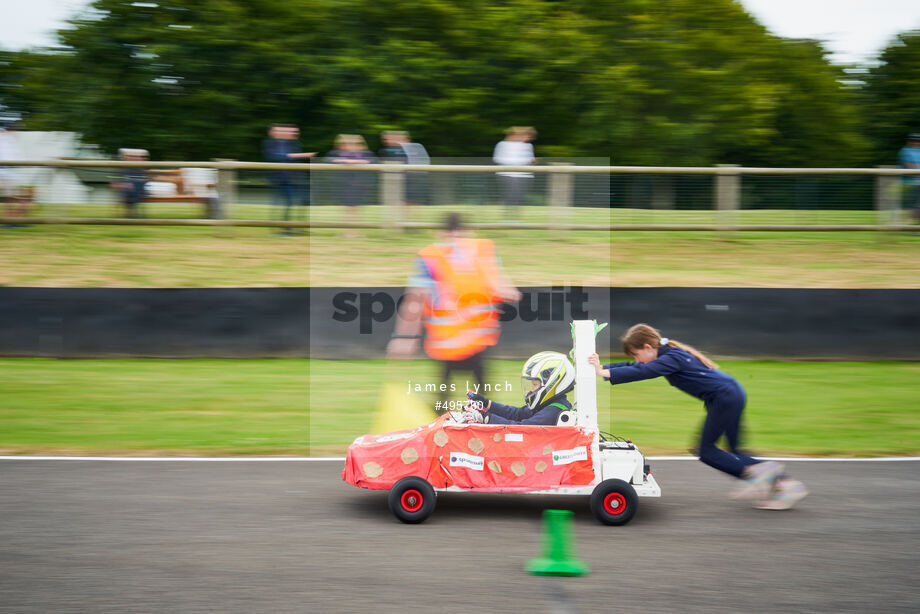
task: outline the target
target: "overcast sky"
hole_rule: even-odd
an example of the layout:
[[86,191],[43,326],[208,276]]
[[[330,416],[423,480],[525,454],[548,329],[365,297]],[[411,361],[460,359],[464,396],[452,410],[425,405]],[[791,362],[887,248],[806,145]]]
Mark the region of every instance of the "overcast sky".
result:
[[[912,29],[920,29],[920,0],[742,0],[742,5],[773,33],[783,37],[810,38],[823,41],[833,61],[841,63],[862,62],[869,61],[892,40],[897,33]],[[91,0],[0,0],[0,48],[11,49],[48,45],[55,43],[54,32],[65,25],[64,21],[89,4]]]

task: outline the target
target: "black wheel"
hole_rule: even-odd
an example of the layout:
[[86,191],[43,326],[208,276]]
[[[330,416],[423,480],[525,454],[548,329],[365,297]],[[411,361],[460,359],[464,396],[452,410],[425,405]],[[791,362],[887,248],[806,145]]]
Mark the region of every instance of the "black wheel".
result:
[[600,483],[593,491],[590,501],[590,508],[595,517],[603,524],[616,526],[625,524],[630,521],[635,514],[638,504],[638,497],[633,487],[625,481],[618,479],[609,479]]
[[419,523],[427,519],[435,509],[436,497],[433,487],[424,479],[414,476],[410,476],[400,479],[390,490],[388,496],[388,505],[395,516],[402,522],[412,524]]

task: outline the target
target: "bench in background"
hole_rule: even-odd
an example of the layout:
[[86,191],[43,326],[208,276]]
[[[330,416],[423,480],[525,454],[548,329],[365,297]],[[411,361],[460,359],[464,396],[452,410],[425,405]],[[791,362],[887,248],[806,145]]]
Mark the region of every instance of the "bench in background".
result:
[[224,217],[217,187],[217,169],[201,168],[183,168],[181,169],[156,169],[147,171],[149,179],[145,187],[145,195],[141,202],[146,203],[160,203],[164,202],[187,203],[199,203],[203,205],[203,215],[208,218],[217,219]]

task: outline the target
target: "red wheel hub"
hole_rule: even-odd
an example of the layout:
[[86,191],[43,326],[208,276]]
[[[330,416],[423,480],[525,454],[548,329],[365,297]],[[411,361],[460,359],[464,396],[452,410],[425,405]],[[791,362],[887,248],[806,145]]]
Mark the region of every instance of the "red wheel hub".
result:
[[423,505],[424,499],[421,493],[417,490],[413,489],[409,489],[402,494],[400,499],[400,503],[403,509],[408,512],[417,512]]
[[608,514],[615,515],[622,514],[626,509],[626,499],[622,494],[615,492],[606,495],[603,503],[604,509]]

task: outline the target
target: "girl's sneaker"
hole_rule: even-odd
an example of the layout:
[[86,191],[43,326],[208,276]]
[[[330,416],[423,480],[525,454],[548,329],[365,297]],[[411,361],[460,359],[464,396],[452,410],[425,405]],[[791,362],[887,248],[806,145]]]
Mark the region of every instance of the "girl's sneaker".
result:
[[774,461],[767,461],[746,466],[741,477],[745,480],[745,484],[729,495],[734,499],[767,499],[777,479],[784,472],[784,465]]
[[792,508],[796,503],[808,495],[809,492],[803,483],[793,479],[785,478],[777,481],[773,490],[773,494],[771,498],[766,500],[755,502],[754,507],[758,509],[773,510],[784,510]]

